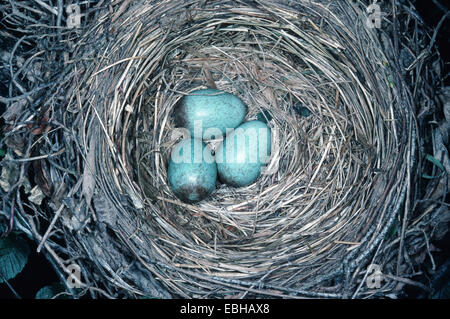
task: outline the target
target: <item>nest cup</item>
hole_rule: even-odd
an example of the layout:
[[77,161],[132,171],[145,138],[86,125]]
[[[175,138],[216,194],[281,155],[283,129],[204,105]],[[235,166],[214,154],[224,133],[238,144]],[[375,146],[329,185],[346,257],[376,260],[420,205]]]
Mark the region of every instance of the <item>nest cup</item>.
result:
[[[391,23],[385,20],[380,29],[369,24],[364,4],[341,1],[260,1],[256,2],[210,1],[204,2],[156,1],[133,3],[106,25],[107,13],[89,26],[74,46],[74,55],[87,58],[73,64],[76,69],[67,83],[60,84],[68,99],[56,112],[66,129],[53,133],[65,142],[66,150],[52,179],[55,190],[60,189],[62,179],[73,198],[72,210],[64,210],[56,227],[63,231],[69,256],[80,256],[76,261],[82,268],[82,281],[109,296],[121,295],[163,297],[291,297],[300,296],[333,297],[344,296],[357,286],[356,276],[382,241],[395,218],[404,198],[408,181],[407,168],[414,160],[414,129],[401,78],[397,74],[392,39],[387,36]],[[172,116],[179,99],[195,89],[215,87],[240,97],[248,108],[245,121],[264,117],[272,131],[274,144],[269,164],[259,179],[248,187],[234,188],[220,183],[210,196],[196,204],[182,203],[168,187],[167,166],[171,149],[180,137]]]

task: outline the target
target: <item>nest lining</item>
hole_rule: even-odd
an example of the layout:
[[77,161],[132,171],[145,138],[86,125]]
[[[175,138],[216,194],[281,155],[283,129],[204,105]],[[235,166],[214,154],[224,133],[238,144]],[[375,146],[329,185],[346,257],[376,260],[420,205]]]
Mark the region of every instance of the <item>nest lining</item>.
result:
[[[363,6],[349,3],[319,1],[239,3],[224,1],[199,4],[182,1],[135,3],[108,25],[108,14],[103,15],[86,30],[74,47],[73,74],[59,89],[66,92],[66,102],[52,109],[62,124],[52,136],[67,149],[50,179],[57,190],[67,183],[74,202],[62,210],[59,226],[67,243],[68,256],[83,256],[79,262],[89,270],[84,280],[95,283],[97,271],[109,286],[123,289],[135,295],[202,297],[249,296],[315,296],[334,297],[346,294],[362,266],[384,239],[404,200],[415,152],[415,129],[410,118],[410,101],[395,67],[395,57],[390,53],[394,46],[381,30],[366,28]],[[256,183],[242,188],[221,185],[205,200],[195,205],[182,203],[174,196],[167,183],[167,161],[176,131],[172,116],[175,105],[184,94],[211,85],[239,96],[249,108],[245,120],[254,119],[262,112],[271,118],[268,124],[277,135],[279,148],[272,154],[271,165],[279,167],[274,174],[262,175]],[[309,117],[299,112],[301,108],[309,110]],[[113,293],[114,288],[107,288],[104,294]]]

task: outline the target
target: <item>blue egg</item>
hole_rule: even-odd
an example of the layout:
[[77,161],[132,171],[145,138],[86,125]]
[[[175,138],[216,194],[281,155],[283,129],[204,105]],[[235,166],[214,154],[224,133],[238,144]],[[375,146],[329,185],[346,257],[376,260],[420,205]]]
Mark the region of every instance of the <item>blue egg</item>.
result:
[[236,96],[232,94],[215,89],[201,89],[193,92],[183,97],[177,105],[174,111],[174,116],[176,127],[183,127],[189,130],[191,137],[202,139],[207,139],[221,136],[226,133],[226,129],[234,129],[242,122],[245,116],[247,109],[243,102]]
[[254,182],[260,175],[262,166],[268,163],[271,147],[271,132],[269,127],[264,123],[260,121],[254,120],[242,124],[229,134],[226,137],[223,142],[218,148],[215,156],[220,180],[227,184],[237,187],[245,186]]
[[205,198],[214,190],[217,177],[217,166],[210,149],[205,143],[198,139],[189,138],[182,141],[175,145],[171,152],[171,156],[169,161],[168,170],[169,185],[177,197],[183,201],[190,203],[197,202]]

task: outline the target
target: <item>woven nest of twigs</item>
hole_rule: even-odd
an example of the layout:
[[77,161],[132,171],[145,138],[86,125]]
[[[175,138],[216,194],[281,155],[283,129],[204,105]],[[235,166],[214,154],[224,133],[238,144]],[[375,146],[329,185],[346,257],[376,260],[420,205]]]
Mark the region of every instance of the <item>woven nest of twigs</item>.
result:
[[[382,4],[380,26],[371,25],[365,4],[353,1],[307,1],[123,1],[103,6],[102,2],[86,10],[79,28],[66,28],[59,12],[48,13],[61,26],[50,33],[63,48],[47,74],[49,86],[40,88],[38,97],[22,92],[4,101],[9,105],[29,104],[19,119],[15,117],[8,136],[26,136],[22,151],[12,149],[8,164],[28,168],[45,197],[44,204],[22,203],[14,188],[7,195],[15,199],[17,223],[39,242],[39,250],[48,253],[63,276],[73,262],[81,267],[82,293],[88,291],[94,296],[211,297],[360,297],[390,293],[402,281],[397,270],[404,274],[411,272],[402,248],[410,235],[408,225],[419,183],[415,176],[421,165],[417,102],[431,113],[437,102],[427,98],[440,76],[429,66],[431,60],[440,63],[421,21],[407,6]],[[196,204],[181,203],[168,186],[167,163],[176,135],[173,113],[177,102],[190,91],[213,86],[242,98],[248,108],[246,121],[264,114],[278,143],[268,166],[273,169],[248,187],[234,188],[220,183],[209,197]],[[381,289],[372,290],[365,284],[370,263],[377,263],[387,275]],[[43,54],[48,62],[52,55],[44,50]],[[422,245],[427,243],[421,233]]]

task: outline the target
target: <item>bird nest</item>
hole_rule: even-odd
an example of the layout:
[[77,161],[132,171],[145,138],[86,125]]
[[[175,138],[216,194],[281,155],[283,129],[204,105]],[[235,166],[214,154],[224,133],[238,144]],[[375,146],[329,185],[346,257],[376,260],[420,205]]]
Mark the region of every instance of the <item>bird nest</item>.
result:
[[[404,68],[414,69],[419,62],[407,48],[410,40],[399,36],[412,22],[399,23],[399,15],[413,19],[413,14],[391,4],[380,7],[380,17],[366,11],[367,4],[342,1],[126,1],[115,6],[91,8],[79,29],[58,28],[52,36],[61,37],[66,48],[63,65],[55,71],[51,88],[39,100],[40,106],[27,133],[35,138],[22,153],[31,160],[36,182],[47,198],[41,206],[31,203],[22,207],[21,222],[39,244],[38,250],[49,251],[63,275],[71,263],[81,267],[81,288],[95,296],[209,297],[326,297],[365,296],[370,289],[365,283],[369,264],[376,260],[387,264],[394,259],[391,231],[406,208],[417,152],[417,128],[414,118],[415,108]],[[170,151],[179,138],[173,115],[176,104],[186,94],[205,87],[217,88],[240,97],[248,108],[246,120],[264,117],[272,131],[273,147],[270,161],[260,178],[249,186],[236,188],[220,183],[209,197],[195,204],[182,203],[168,186],[167,168]],[[26,210],[39,211],[34,217]]]

